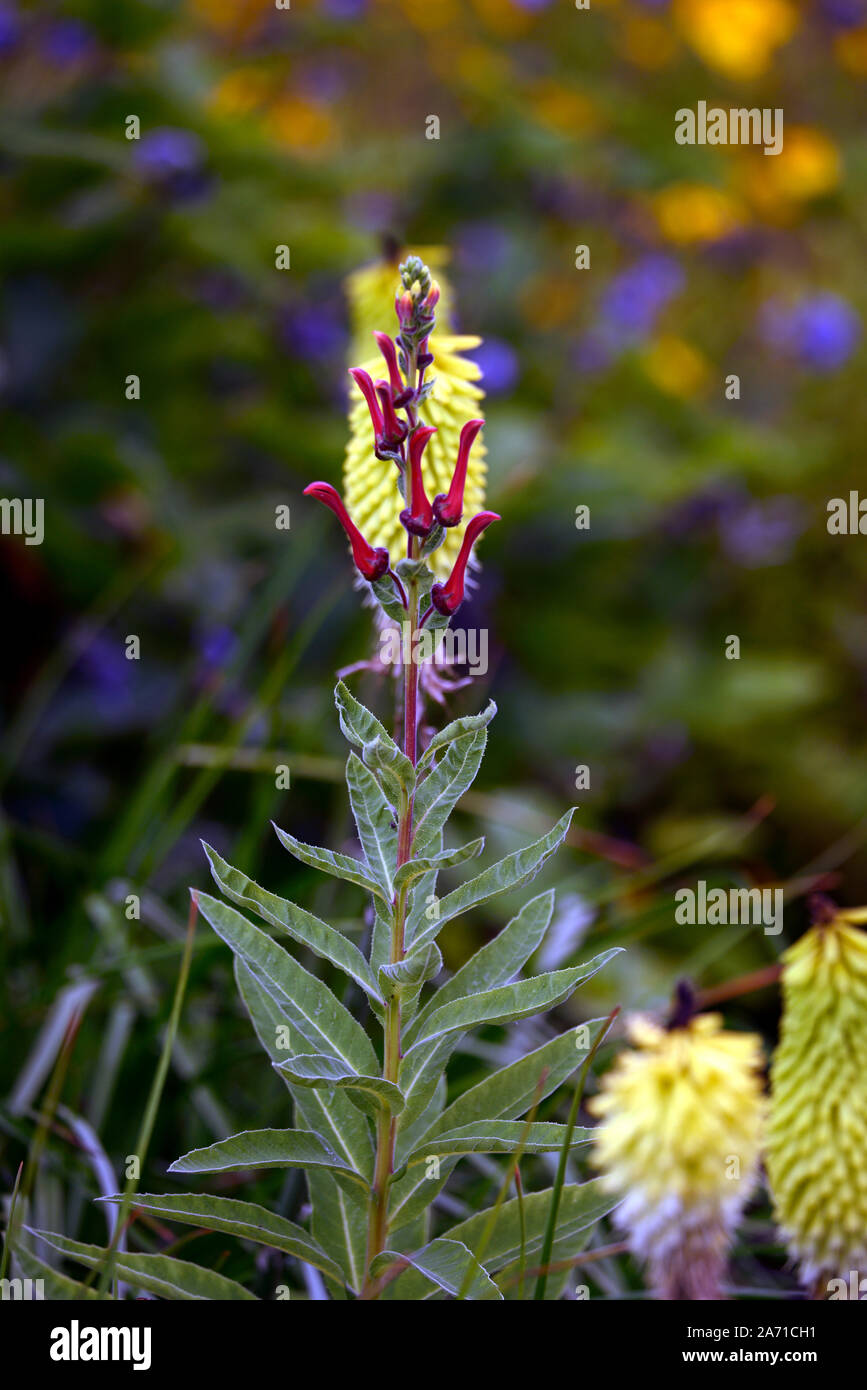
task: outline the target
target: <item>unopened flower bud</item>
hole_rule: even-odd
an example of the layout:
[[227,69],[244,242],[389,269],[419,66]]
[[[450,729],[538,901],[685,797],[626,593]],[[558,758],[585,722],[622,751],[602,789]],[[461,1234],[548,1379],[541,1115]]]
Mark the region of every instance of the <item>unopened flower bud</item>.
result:
[[408,430],[407,425],[399,420],[396,414],[390,386],[383,380],[377,380],[376,385],[376,390],[382,412],[383,419],[382,442],[389,448],[396,448],[406,437]]

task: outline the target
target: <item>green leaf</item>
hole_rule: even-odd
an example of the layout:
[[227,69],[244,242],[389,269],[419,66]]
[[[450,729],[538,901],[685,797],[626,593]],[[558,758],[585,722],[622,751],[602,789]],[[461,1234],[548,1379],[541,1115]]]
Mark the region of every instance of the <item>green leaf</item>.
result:
[[[328,960],[357,982],[375,1002],[382,1002],[370,967],[359,949],[338,931],[298,906],[263,889],[244,874],[227,863],[206,843],[205,849],[215,881],[225,894],[235,902],[254,910],[266,920],[318,955]],[[284,844],[293,838],[275,827],[278,836]]]
[[[291,1255],[342,1282],[343,1277],[340,1269],[321,1249],[304,1229],[256,1204],[220,1196],[177,1193],[156,1195],[136,1193],[132,1203],[133,1208],[149,1212],[162,1218],[233,1235]],[[114,1203],[123,1202],[122,1194],[96,1200]]]
[[573,813],[571,808],[547,834],[523,849],[514,852],[459,887],[440,901],[438,920],[421,930],[413,944],[436,936],[446,922],[468,910],[496,896],[522,886],[531,881],[561,844],[567,834]]
[[[24,1246],[18,1245],[15,1249],[15,1256],[25,1278],[42,1282],[47,1301],[100,1300],[100,1295],[98,1290],[57,1271],[37,1257]],[[107,1295],[108,1299],[113,1299],[113,1295]]]
[[396,1264],[411,1268],[438,1287],[456,1296],[466,1281],[468,1272],[472,1270],[472,1279],[466,1297],[470,1299],[502,1299],[502,1295],[465,1245],[449,1238],[438,1238],[411,1254],[402,1254],[389,1250],[383,1251],[371,1264],[371,1275],[378,1277]]
[[443,754],[425,778],[419,782],[415,798],[413,852],[419,856],[427,855],[437,842],[438,836],[457,802],[472,783],[478,771],[485,749],[487,736],[485,728],[460,736],[448,745]]
[[169,1167],[168,1172],[191,1174],[234,1172],[274,1168],[324,1168],[341,1178],[366,1190],[368,1185],[363,1177],[342,1160],[318,1134],[311,1131],[263,1129],[241,1132],[209,1146],[193,1150],[174,1161]]
[[[326,1170],[307,1169],[305,1175],[313,1208],[311,1227],[315,1239],[343,1271],[346,1283],[356,1292],[360,1291],[364,1275],[367,1231],[366,1196],[339,1186]],[[365,1118],[345,1096],[336,1091],[325,1100],[319,1092],[295,1086],[279,1071],[294,1100],[296,1124],[322,1135],[340,1157],[371,1182],[374,1174],[375,1153],[369,1126]],[[274,1063],[286,1060],[287,1050],[278,1046],[278,1027],[283,1032],[288,1023],[281,1004],[273,998],[266,985],[240,958],[235,957],[235,976],[239,991],[262,1046]]]
[[467,1031],[480,1025],[511,1022],[545,1011],[561,1003],[571,995],[579,984],[597,972],[612,955],[608,952],[596,957],[589,963],[545,974],[454,1000],[440,1008],[436,1008],[426,1021],[416,1041],[407,1052],[407,1058],[424,1044],[439,1036],[459,1030]]
[[334,1088],[345,1090],[349,1098],[368,1114],[376,1118],[386,1106],[394,1114],[398,1114],[404,1107],[404,1097],[397,1086],[379,1076],[359,1075],[334,1058],[318,1055],[298,1055],[275,1064],[276,1068],[298,1086],[314,1088]]
[[419,770],[431,760],[435,752],[460,737],[487,727],[497,712],[497,705],[491,700],[484,711],[476,715],[465,716],[451,722],[433,736],[427,747],[419,760]]
[[411,884],[425,874],[443,868],[454,867],[472,858],[476,857],[484,850],[485,844],[484,836],[457,848],[439,852],[432,856],[411,858],[398,868],[394,881],[395,890],[399,889],[405,884]]
[[389,618],[401,626],[407,619],[407,613],[398,595],[392,579],[387,574],[371,584],[370,587],[376,599]]
[[378,972],[380,987],[385,998],[390,999],[395,994],[419,989],[423,983],[437,975],[442,967],[442,956],[434,942],[418,951],[412,953],[399,962],[382,966]]
[[338,713],[341,730],[348,741],[360,750],[373,740],[380,739],[386,745],[391,744],[395,753],[399,752],[397,745],[389,736],[384,726],[375,715],[354,697],[342,679],[337,683],[334,693],[334,700]]
[[[114,1270],[117,1278],[138,1288],[171,1300],[232,1300],[257,1301],[254,1295],[233,1280],[200,1266],[165,1255],[117,1251],[114,1258]],[[30,1231],[60,1252],[90,1268],[102,1265],[106,1255],[105,1249],[73,1240],[59,1234],[43,1231]]]
[[[420,1145],[407,1159],[407,1168],[425,1163],[428,1157],[461,1155],[473,1153],[513,1153],[520,1147],[524,1153],[532,1154],[558,1151],[562,1148],[567,1126],[559,1123],[539,1122],[528,1125],[521,1121],[498,1120],[473,1121],[457,1129],[425,1138]],[[589,1142],[594,1130],[575,1128],[571,1148]]]
[[364,745],[363,756],[364,763],[377,776],[387,796],[395,806],[399,804],[402,795],[408,796],[414,790],[416,779],[415,770],[410,760],[397,747],[390,738],[387,745],[382,738],[377,737]]
[[350,800],[359,836],[369,867],[389,900],[393,897],[393,877],[396,870],[398,833],[394,812],[374,776],[353,752],[347,762],[346,777]]
[[416,1037],[433,1010],[455,999],[504,984],[513,978],[523,967],[542,941],[552,916],[555,896],[552,889],[530,900],[496,937],[477,951],[437,992],[404,1033],[404,1049]]
[[362,1074],[373,1074],[379,1067],[368,1035],[322,982],[303,968],[292,956],[234,909],[207,894],[196,892],[195,899],[202,914],[227,945],[256,972],[280,1007],[291,1029],[296,1029],[305,1041],[305,1047],[291,1050],[332,1054]]
[[383,897],[382,889],[364,864],[350,856],[331,851],[323,847],[307,845],[274,824],[275,831],[282,845],[298,860],[333,876],[354,884],[369,892]]

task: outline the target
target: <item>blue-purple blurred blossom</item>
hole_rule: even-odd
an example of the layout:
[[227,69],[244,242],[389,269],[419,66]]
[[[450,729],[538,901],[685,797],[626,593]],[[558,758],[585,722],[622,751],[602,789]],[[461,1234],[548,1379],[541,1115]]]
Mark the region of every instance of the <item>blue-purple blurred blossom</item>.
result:
[[509,254],[512,243],[511,235],[501,224],[493,220],[482,219],[462,224],[455,232],[456,254],[457,263],[465,270],[483,269],[489,272],[502,266]]
[[57,21],[48,26],[41,39],[40,48],[43,56],[50,62],[59,67],[70,65],[85,60],[94,54],[97,48],[97,40],[92,30],[83,22],[71,18]]
[[825,292],[805,297],[792,306],[777,299],[766,301],[759,313],[759,329],[764,342],[770,347],[796,360],[807,369],[822,373],[835,371],[844,366],[854,352],[861,335],[861,322],[859,316],[847,301],[835,293]]
[[755,568],[777,565],[785,562],[790,556],[797,540],[809,525],[803,504],[793,497],[781,495],[769,499],[755,500],[736,510],[729,511],[720,518],[718,529],[721,543],[728,557],[741,566]]
[[323,7],[326,13],[335,18],[344,19],[351,19],[356,18],[363,14],[367,7],[367,0],[323,0]]
[[819,9],[823,15],[833,27],[844,29],[855,28],[860,26],[867,22],[867,0],[819,0]]
[[204,171],[206,147],[198,135],[186,129],[173,127],[159,127],[143,135],[135,145],[133,158],[136,168],[143,177],[160,187],[171,196],[178,199],[192,198],[201,194],[208,185]]
[[197,645],[202,665],[207,673],[223,671],[237,650],[237,636],[228,626],[221,625],[208,628],[198,636]]
[[528,11],[540,11],[549,7],[553,2],[553,0],[512,0],[512,3],[518,8]]
[[487,394],[494,395],[506,393],[514,389],[519,379],[520,371],[518,356],[512,347],[504,341],[496,338],[486,338],[479,347],[471,350],[467,355],[473,359],[483,371],[481,384]]
[[0,57],[14,50],[21,33],[21,20],[16,8],[9,4],[0,4]]
[[586,370],[595,370],[608,365],[627,349],[640,343],[652,332],[662,312],[670,301],[684,288],[685,276],[679,262],[671,256],[655,253],[646,255],[610,280],[603,293],[595,324],[579,345],[578,365]]
[[342,311],[338,303],[319,300],[316,304],[304,305],[286,310],[281,318],[279,333],[281,343],[290,354],[303,360],[321,363],[335,361],[343,356],[346,344],[346,331]]

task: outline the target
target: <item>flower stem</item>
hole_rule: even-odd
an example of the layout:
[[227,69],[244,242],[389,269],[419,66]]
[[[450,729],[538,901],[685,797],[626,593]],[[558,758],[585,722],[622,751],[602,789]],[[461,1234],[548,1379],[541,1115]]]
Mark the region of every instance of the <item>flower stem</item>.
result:
[[[395,1118],[387,1105],[383,1105],[377,1121],[377,1145],[373,1188],[369,1202],[366,1274],[361,1298],[371,1300],[378,1298],[384,1284],[370,1275],[370,1264],[386,1247],[388,1232],[388,1199],[393,1170],[397,1127]],[[419,615],[418,583],[413,580],[408,587],[408,612],[410,628],[410,659],[404,663],[404,753],[414,767],[417,760],[417,739],[419,668],[412,658]],[[401,1058],[401,1007],[399,994],[395,993],[387,1003],[384,1024],[383,1078],[398,1084]],[[406,915],[408,890],[405,885],[397,892],[392,907],[391,964],[404,959]],[[414,797],[411,790],[402,797],[399,816],[397,866],[407,862],[411,855],[413,832]]]

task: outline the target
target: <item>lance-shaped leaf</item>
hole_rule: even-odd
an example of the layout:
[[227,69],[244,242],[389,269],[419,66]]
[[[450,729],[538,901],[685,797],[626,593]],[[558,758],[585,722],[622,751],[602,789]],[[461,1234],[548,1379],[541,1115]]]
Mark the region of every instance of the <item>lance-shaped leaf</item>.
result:
[[323,982],[308,972],[284,949],[229,905],[198,891],[195,899],[202,914],[221,938],[265,983],[289,1023],[305,1040],[304,1051],[320,1052],[335,1056],[362,1074],[374,1074],[378,1066],[371,1042],[360,1025],[339,1002]]
[[362,888],[366,891],[384,897],[382,889],[364,863],[350,856],[331,851],[323,847],[307,845],[271,822],[282,845],[299,861]]
[[467,1031],[483,1024],[505,1023],[528,1017],[556,1006],[570,996],[581,982],[591,977],[610,959],[610,952],[595,958],[589,963],[533,977],[478,994],[457,999],[434,1011],[426,1021],[418,1039],[408,1051],[408,1057],[432,1039],[458,1030]]
[[[115,1275],[118,1279],[163,1298],[173,1300],[257,1301],[254,1295],[234,1281],[222,1275],[189,1262],[165,1255],[116,1251],[113,1258]],[[90,1268],[101,1266],[106,1258],[106,1250],[98,1246],[78,1242],[59,1234],[43,1231],[30,1231],[59,1252]]]
[[447,1238],[437,1238],[421,1249],[407,1255],[389,1250],[384,1251],[371,1263],[371,1275],[378,1277],[397,1265],[404,1269],[412,1268],[425,1279],[451,1294],[458,1295],[470,1277],[466,1297],[473,1300],[502,1299],[502,1295],[467,1247],[460,1242]]
[[395,754],[399,752],[398,746],[390,737],[382,723],[375,715],[353,696],[345,683],[341,679],[336,685],[334,695],[341,730],[348,741],[360,751],[373,740],[380,739],[387,748],[390,743]]
[[399,890],[402,886],[411,884],[427,873],[456,866],[478,856],[485,848],[485,837],[480,837],[455,849],[442,851],[430,856],[411,858],[399,867],[394,879],[395,890]]
[[[523,1255],[528,1261],[541,1250],[551,1202],[551,1188],[525,1195],[522,1204],[517,1198],[502,1203],[492,1227],[493,1207],[482,1210],[449,1229],[445,1238],[459,1240],[475,1253],[486,1239],[481,1262],[489,1273],[505,1270]],[[570,1184],[563,1187],[553,1259],[573,1258],[584,1248],[596,1223],[616,1205],[620,1198],[604,1190],[601,1178],[581,1184]],[[409,1301],[426,1297],[425,1284],[414,1270],[401,1278],[403,1298]]]
[[[15,1247],[14,1254],[25,1278],[40,1282],[48,1301],[60,1301],[99,1300],[101,1296],[97,1288],[88,1286],[79,1281],[60,1273],[36,1256],[24,1246],[20,1244]],[[107,1294],[107,1298],[113,1301],[113,1295]]]
[[[319,1269],[331,1277],[342,1282],[342,1272],[305,1230],[286,1219],[258,1205],[228,1197],[182,1193],[162,1194],[136,1194],[132,1204],[134,1209],[145,1211],[165,1219],[230,1234],[288,1254]],[[124,1200],[122,1193],[99,1200],[117,1204]]]
[[367,1114],[375,1118],[386,1108],[393,1114],[398,1114],[404,1107],[404,1099],[399,1087],[379,1076],[366,1076],[358,1074],[336,1059],[327,1056],[301,1054],[274,1064],[276,1068],[296,1085],[316,1089],[336,1089],[345,1091],[349,1099]]
[[458,888],[439,902],[439,919],[419,932],[417,942],[434,937],[449,920],[494,897],[522,886],[531,881],[561,844],[567,834],[574,808],[569,810],[547,834],[531,844],[507,856]]
[[364,763],[377,777],[387,797],[395,807],[399,805],[402,797],[410,795],[414,789],[416,780],[415,769],[409,759],[400,751],[391,739],[386,743],[378,736],[364,746],[363,755]]
[[407,612],[397,593],[391,576],[387,574],[369,585],[374,596],[388,617],[400,626],[407,618]]
[[435,977],[442,969],[442,955],[434,943],[430,943],[425,947],[409,955],[399,962],[382,966],[378,973],[380,987],[385,998],[390,999],[396,994],[402,994],[419,989],[427,980]]
[[[565,1032],[512,1064],[486,1077],[462,1094],[445,1109],[433,1107],[422,1113],[410,1130],[398,1129],[395,1164],[402,1166],[411,1151],[424,1148],[428,1140],[475,1122],[501,1118],[512,1120],[525,1113],[530,1106],[553,1094],[583,1061],[607,1021],[595,1020]],[[450,1175],[455,1163],[447,1159],[440,1164],[440,1179],[430,1179],[417,1167],[395,1182],[391,1191],[391,1215],[393,1220],[403,1221],[411,1219],[431,1203]],[[426,1114],[431,1115],[427,1127],[423,1129],[422,1122]]]
[[423,1027],[426,1020],[434,1010],[455,999],[507,983],[519,972],[540,944],[549,925],[554,905],[554,891],[550,890],[530,900],[496,937],[478,950],[437,992],[404,1033],[404,1046],[408,1045]]
[[419,770],[429,762],[438,750],[450,744],[458,738],[485,728],[497,713],[497,705],[491,700],[484,711],[476,715],[465,716],[452,721],[441,730],[434,734],[419,760]]
[[350,800],[360,840],[370,869],[389,899],[393,898],[393,877],[396,870],[398,833],[394,812],[375,777],[353,752],[346,764],[346,777]]
[[[526,1123],[522,1121],[498,1120],[475,1121],[454,1130],[428,1137],[408,1156],[407,1169],[425,1163],[430,1156],[448,1157],[476,1153],[515,1153],[518,1149],[527,1154],[554,1152],[562,1149],[568,1127],[563,1124],[547,1122]],[[590,1141],[594,1130],[574,1128],[570,1147],[576,1147]]]
[[239,1172],[273,1168],[323,1168],[333,1173],[335,1177],[366,1190],[368,1185],[363,1177],[342,1160],[318,1134],[310,1131],[264,1129],[241,1132],[209,1146],[193,1150],[174,1161],[167,1171],[188,1174]]
[[415,798],[413,852],[417,857],[429,854],[437,842],[439,834],[457,802],[472,783],[479,769],[486,743],[486,730],[482,728],[461,736],[448,745],[435,765],[418,785]]
[[[328,960],[357,982],[373,1000],[382,1002],[370,967],[359,949],[338,931],[295,904],[265,890],[243,873],[227,863],[206,843],[204,847],[216,883],[228,897],[240,905],[253,909],[262,917],[320,956]],[[275,827],[278,836],[285,845],[291,838]]]

